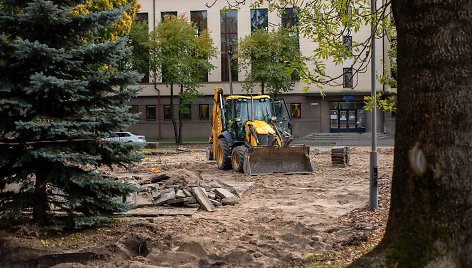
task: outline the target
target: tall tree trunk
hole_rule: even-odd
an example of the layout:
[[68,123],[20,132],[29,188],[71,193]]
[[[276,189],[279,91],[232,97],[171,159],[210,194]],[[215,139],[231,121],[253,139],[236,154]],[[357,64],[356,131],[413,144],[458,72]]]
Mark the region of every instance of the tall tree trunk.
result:
[[174,138],[176,143],[178,143],[178,131],[176,122],[174,114],[174,105],[173,98],[174,100],[173,84],[171,84],[170,87],[170,93],[171,91],[170,97],[170,101],[171,111],[170,109],[171,115],[171,120],[173,125],[174,133]]
[[265,88],[265,84],[262,80],[261,85],[261,93],[262,95],[265,94],[265,90],[264,86]]
[[40,169],[36,174],[34,190],[33,201],[33,222],[38,224],[43,225],[47,223],[47,210],[48,206],[46,190],[46,185],[47,185],[45,173]]
[[394,168],[390,214],[385,235],[379,249],[395,267],[472,267],[472,10],[472,1],[421,1],[395,0],[392,5],[398,33],[398,104],[395,143]]
[[183,127],[182,114],[181,107],[182,109],[183,97],[182,99],[183,93],[183,85],[180,85],[179,103],[179,131],[178,144],[182,144],[182,131]]

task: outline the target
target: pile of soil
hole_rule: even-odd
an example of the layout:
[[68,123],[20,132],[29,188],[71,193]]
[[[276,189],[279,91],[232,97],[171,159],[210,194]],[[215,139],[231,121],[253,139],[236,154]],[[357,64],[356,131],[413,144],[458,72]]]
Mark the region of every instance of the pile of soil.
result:
[[[343,168],[331,166],[330,147],[311,148],[310,156],[315,171],[310,175],[272,175],[248,176],[231,171],[218,171],[215,162],[205,160],[205,151],[199,148],[176,154],[150,156],[132,168],[135,177],[148,176],[151,169],[177,175],[174,182],[188,183],[197,180],[208,180],[252,182],[251,188],[241,196],[240,202],[233,206],[218,207],[214,213],[201,210],[190,216],[119,217],[99,228],[63,234],[47,234],[33,226],[22,226],[12,231],[3,231],[0,237],[0,267],[51,267],[147,267],[286,267],[292,265],[304,265],[308,261],[317,261],[328,266],[350,261],[359,255],[350,249],[377,241],[382,236],[388,211],[393,158],[393,148],[379,148],[379,209],[373,213],[367,210],[369,194],[369,147],[356,147],[351,150],[350,166]],[[336,254],[349,251],[340,263]]]

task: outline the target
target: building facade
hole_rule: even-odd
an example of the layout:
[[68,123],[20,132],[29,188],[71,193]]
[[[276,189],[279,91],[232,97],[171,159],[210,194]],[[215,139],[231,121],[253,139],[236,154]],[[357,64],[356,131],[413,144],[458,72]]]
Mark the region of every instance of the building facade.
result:
[[[208,9],[206,0],[139,0],[142,9],[137,17],[148,21],[151,32],[166,15],[184,15],[196,25],[197,31],[208,30],[218,51],[217,56],[209,61],[216,67],[210,72],[199,90],[203,96],[191,104],[189,113],[184,115],[183,139],[200,139],[209,137],[214,88],[219,87],[224,89],[226,94],[229,94],[229,73],[231,72],[233,93],[244,94],[242,87],[245,72],[238,72],[235,64],[229,64],[228,50],[235,46],[240,38],[251,34],[252,29],[259,28],[271,30],[280,25],[294,25],[296,21],[296,11],[292,8],[286,8],[282,15],[269,11],[264,7],[252,10],[250,1],[236,10],[220,12],[226,6],[227,1],[218,1]],[[371,112],[366,112],[363,108],[364,96],[370,95],[371,75],[369,66],[364,73],[353,74],[352,63],[347,59],[341,66],[326,60],[326,73],[333,77],[338,76],[343,77],[338,86],[325,86],[321,89],[316,86],[311,86],[304,90],[307,85],[297,81],[293,90],[283,96],[292,115],[294,137],[302,137],[312,133],[349,132],[371,132]],[[139,121],[130,127],[131,131],[145,136],[149,139],[167,139],[175,137],[170,115],[170,108],[177,112],[178,97],[174,98],[174,107],[170,106],[170,89],[162,82],[139,84],[143,88],[138,97],[130,102],[132,112],[139,113]],[[377,111],[377,132],[393,133],[395,121],[391,113]],[[384,69],[382,63],[388,60],[386,51],[389,45],[383,40],[379,38],[376,42],[376,58],[377,74],[382,74]],[[314,43],[300,35],[299,42],[302,55],[310,55],[314,48]],[[344,41],[348,43],[354,40],[364,40],[370,36],[370,28],[366,27],[352,36],[345,36]],[[377,82],[376,91],[384,91],[388,89]]]

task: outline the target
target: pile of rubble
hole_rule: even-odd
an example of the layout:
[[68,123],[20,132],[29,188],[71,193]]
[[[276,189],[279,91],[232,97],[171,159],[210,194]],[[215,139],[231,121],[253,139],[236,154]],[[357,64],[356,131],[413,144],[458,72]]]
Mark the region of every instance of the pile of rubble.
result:
[[186,207],[195,208],[201,208],[207,211],[214,211],[216,207],[224,205],[236,205],[239,201],[240,195],[232,186],[217,180],[204,181],[200,175],[185,169],[179,169],[151,176],[148,178],[131,181],[139,188],[139,191],[126,197],[125,201],[135,205],[137,207],[164,206]]

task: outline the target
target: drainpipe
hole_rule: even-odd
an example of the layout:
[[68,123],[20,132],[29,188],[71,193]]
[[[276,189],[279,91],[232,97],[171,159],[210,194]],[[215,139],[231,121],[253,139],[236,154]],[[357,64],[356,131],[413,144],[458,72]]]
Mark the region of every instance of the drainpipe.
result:
[[[161,100],[160,91],[157,87],[157,82],[155,76],[154,77],[153,81],[154,85],[154,89],[157,90],[158,95],[157,98],[157,112],[158,130],[158,140],[162,139],[161,138]],[[155,0],[153,0],[153,31],[155,31],[156,24],[155,13],[156,15],[155,7],[156,9],[155,3],[156,5]]]

